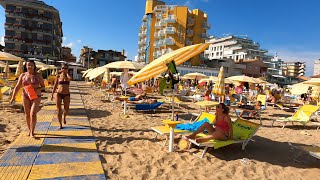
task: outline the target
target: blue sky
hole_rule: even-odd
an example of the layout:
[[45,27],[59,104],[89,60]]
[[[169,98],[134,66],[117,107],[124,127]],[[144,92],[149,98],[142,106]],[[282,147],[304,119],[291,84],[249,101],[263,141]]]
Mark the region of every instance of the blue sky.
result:
[[[277,52],[279,57],[286,61],[303,61],[307,62],[307,75],[311,75],[313,71],[313,61],[320,58],[320,12],[318,9],[320,6],[320,1],[314,0],[305,1],[297,0],[241,0],[165,0],[166,4],[187,6],[191,9],[199,8],[208,14],[208,21],[212,26],[208,33],[215,36],[221,36],[225,34],[245,35],[257,42],[259,42],[262,48],[268,49],[270,54]],[[138,34],[145,8],[145,0],[93,0],[89,1],[77,0],[44,0],[46,3],[55,7],[59,10],[63,24],[64,40],[63,44],[71,47],[75,56],[79,57],[79,52],[82,46],[88,45],[96,49],[110,49],[120,51],[124,48],[129,59],[133,59],[137,53],[138,43]],[[4,37],[4,30],[3,26],[4,18],[4,10],[0,10],[0,21],[2,28],[0,28],[0,36]]]

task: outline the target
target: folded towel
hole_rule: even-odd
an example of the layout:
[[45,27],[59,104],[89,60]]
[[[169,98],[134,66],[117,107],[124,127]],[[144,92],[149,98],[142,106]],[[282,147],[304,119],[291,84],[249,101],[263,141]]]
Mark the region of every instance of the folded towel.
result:
[[209,119],[207,118],[202,119],[204,120],[200,120],[198,121],[193,123],[179,124],[176,126],[176,129],[182,130],[195,131],[203,124],[206,122],[210,123]]

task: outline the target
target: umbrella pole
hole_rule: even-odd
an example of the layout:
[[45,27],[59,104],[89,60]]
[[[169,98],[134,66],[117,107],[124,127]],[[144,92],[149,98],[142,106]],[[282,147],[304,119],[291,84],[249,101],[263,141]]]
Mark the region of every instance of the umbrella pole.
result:
[[171,119],[174,120],[174,94],[175,96],[174,91],[174,87],[172,90],[172,112]]

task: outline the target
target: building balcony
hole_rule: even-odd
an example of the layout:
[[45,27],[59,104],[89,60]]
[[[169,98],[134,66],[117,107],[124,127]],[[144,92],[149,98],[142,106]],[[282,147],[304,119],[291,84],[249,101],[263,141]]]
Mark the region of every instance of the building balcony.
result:
[[201,33],[201,38],[206,39],[210,38],[209,34],[205,33]]
[[186,45],[188,46],[193,44],[193,41],[187,40],[186,41]]
[[171,38],[165,38],[164,40],[164,44],[167,45],[174,45],[175,43],[175,39]]
[[162,14],[160,13],[155,13],[156,20],[157,19],[161,19],[162,18]]
[[209,29],[211,28],[211,25],[207,22],[203,22],[202,24],[202,28]]
[[160,22],[156,22],[158,23],[155,23],[155,27],[156,29],[160,29],[162,26]]
[[194,32],[193,34],[193,30],[189,29],[188,29],[186,33],[187,36],[189,37],[193,36]]
[[159,41],[155,41],[154,44],[155,47],[160,47],[164,45],[164,41],[162,40],[157,40]]
[[165,34],[175,34],[176,30],[176,28],[174,27],[166,27],[164,30]]
[[160,52],[162,52],[162,55],[169,53],[173,51],[171,48],[166,48],[168,49],[164,49]]
[[188,18],[187,22],[187,26],[193,26],[195,23],[194,19],[190,18]]
[[159,5],[155,6],[154,10],[157,11],[166,11],[167,10],[167,6],[165,5]]
[[165,17],[165,21],[168,23],[175,23],[176,21],[176,16],[174,15],[169,15],[166,19]]
[[141,26],[142,28],[146,28],[147,26],[147,22],[143,22]]

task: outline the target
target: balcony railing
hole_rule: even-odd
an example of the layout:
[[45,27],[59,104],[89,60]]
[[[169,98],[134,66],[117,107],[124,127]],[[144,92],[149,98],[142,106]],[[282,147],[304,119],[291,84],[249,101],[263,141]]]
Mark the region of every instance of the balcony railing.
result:
[[155,29],[156,28],[158,29],[162,27],[161,22],[157,22],[155,25]]
[[186,33],[187,36],[193,36],[193,30],[189,29],[188,29]]
[[166,27],[165,29],[165,33],[168,34],[175,34],[176,30],[175,27]]
[[202,27],[206,29],[210,29],[211,27],[211,25],[209,23],[205,22],[203,22],[202,25]]
[[154,10],[157,11],[162,11],[167,10],[167,6],[165,5],[159,5],[155,6]]
[[161,19],[162,18],[162,14],[160,13],[156,13],[155,15],[156,19]]
[[193,26],[195,22],[194,19],[190,18],[188,18],[187,22],[187,26]]
[[162,55],[165,54],[169,53],[173,51],[171,48],[166,48],[168,49],[163,49],[162,51]]
[[164,42],[163,40],[157,40],[159,41],[155,41],[154,45],[155,47],[159,47],[163,46]]
[[201,33],[201,38],[208,39],[210,37],[209,34],[205,33]]
[[175,23],[176,21],[176,16],[174,15],[169,15],[166,19],[165,17],[165,21],[168,23]]
[[187,40],[186,43],[187,47],[188,46],[193,44],[193,41]]
[[175,43],[175,39],[171,38],[165,38],[164,40],[164,44],[169,45],[174,45]]

